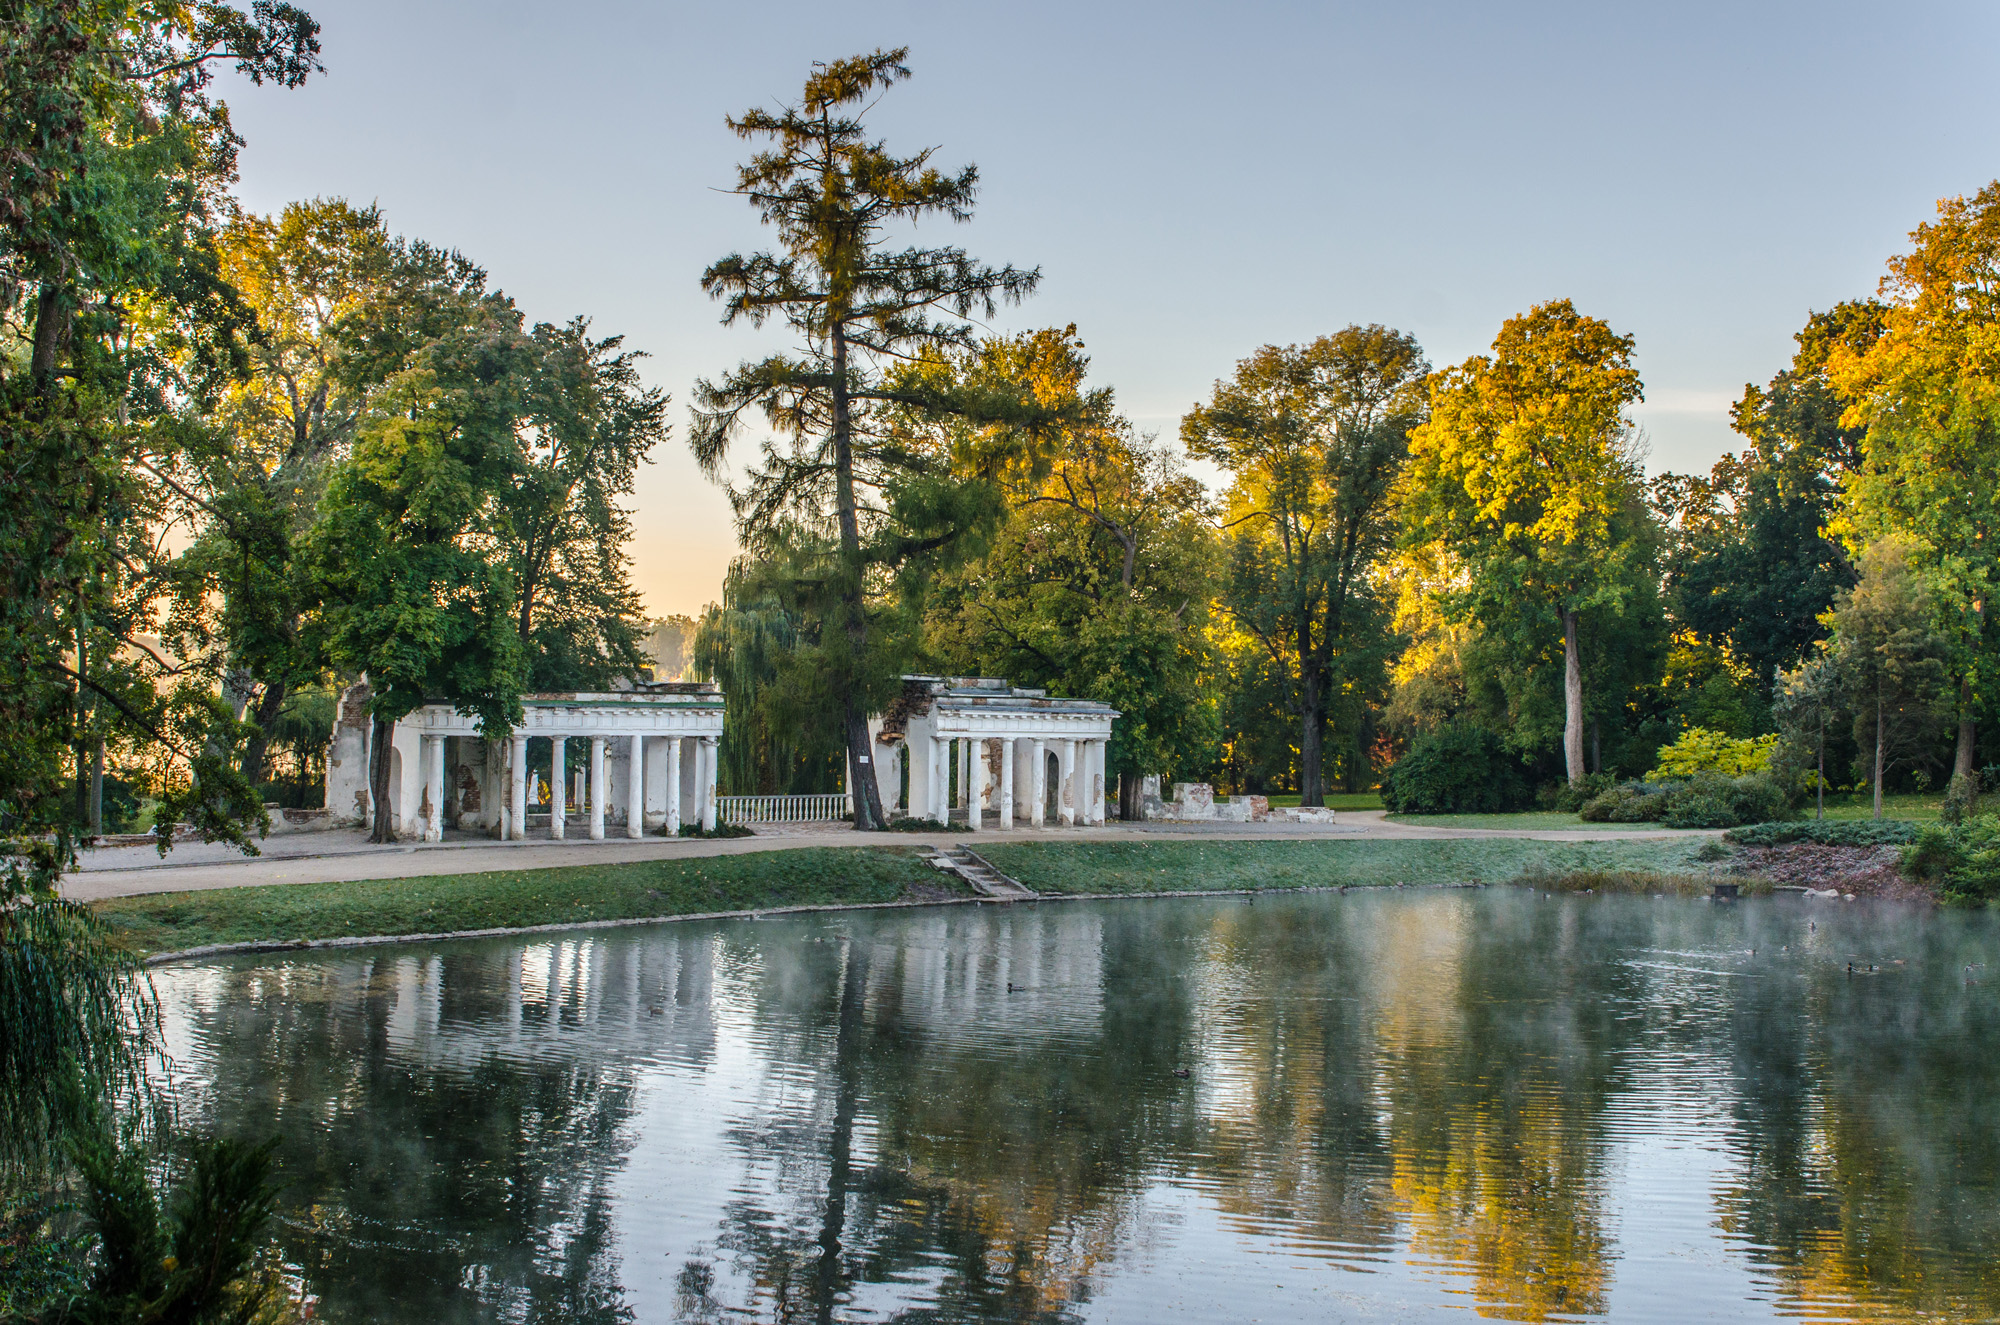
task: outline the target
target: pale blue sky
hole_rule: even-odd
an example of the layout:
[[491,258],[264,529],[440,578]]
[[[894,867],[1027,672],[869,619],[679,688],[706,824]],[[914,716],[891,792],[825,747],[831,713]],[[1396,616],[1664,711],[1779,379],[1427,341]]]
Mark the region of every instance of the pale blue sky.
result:
[[723,192],[745,147],[724,130],[724,114],[795,95],[810,61],[906,43],[916,76],[883,101],[875,120],[893,148],[938,144],[942,163],[978,162],[984,191],[975,223],[926,231],[990,261],[1042,266],[1042,293],[1001,320],[1003,330],[1076,322],[1104,381],[1140,425],[1172,437],[1181,413],[1259,344],[1305,340],[1351,322],[1383,322],[1416,333],[1437,365],[1484,350],[1503,318],[1557,295],[1637,336],[1655,469],[1703,469],[1733,444],[1726,404],[1782,366],[1808,310],[1873,291],[1884,261],[1941,198],[2000,177],[1999,21],[1992,3],[1623,5],[1606,3],[1305,5],[418,3],[306,0],[323,25],[327,76],[296,92],[231,89],[235,122],[247,138],[241,193],[259,211],[313,194],[379,202],[396,230],[466,251],[537,320],[584,314],[652,355],[647,374],[674,396],[675,438],[640,479],[635,560],[651,611],[694,612],[715,596],[733,543],[722,493],[701,480],[683,451],[689,384],[758,350],[752,333],[721,330],[697,279],[715,256],[768,242],[746,205]]

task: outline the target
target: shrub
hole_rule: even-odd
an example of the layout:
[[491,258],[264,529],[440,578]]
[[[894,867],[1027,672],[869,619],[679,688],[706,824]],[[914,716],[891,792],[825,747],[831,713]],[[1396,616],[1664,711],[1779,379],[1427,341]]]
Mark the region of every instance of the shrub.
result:
[[1672,828],[1729,828],[1743,824],[1775,820],[1787,813],[1787,799],[1774,780],[1760,774],[1729,778],[1715,773],[1702,773],[1665,791],[1662,821]]
[[1640,782],[1629,782],[1613,787],[1584,803],[1579,812],[1583,819],[1590,822],[1610,822],[1627,823],[1660,821],[1666,813],[1668,788]]
[[1705,791],[1691,791],[1670,797],[1663,819],[1666,826],[1683,829],[1712,829],[1733,827],[1740,822],[1728,798]]
[[1684,732],[1671,744],[1658,750],[1658,765],[1648,776],[1648,781],[1688,778],[1704,772],[1736,777],[1766,772],[1779,739],[1776,735],[1745,739],[1730,738],[1725,733],[1695,726]]
[[1418,737],[1405,755],[1383,773],[1382,800],[1390,811],[1403,814],[1492,813],[1522,809],[1533,803],[1533,794],[1519,760],[1506,750],[1498,736],[1483,728],[1455,723]]
[[1975,815],[1956,824],[1925,824],[1903,850],[1900,865],[1906,876],[1927,883],[1952,900],[1983,900],[2000,897],[2000,814]]
[[1544,808],[1567,813],[1580,813],[1583,805],[1612,789],[1616,780],[1610,773],[1588,774],[1578,782],[1560,780],[1544,786],[1537,794],[1537,804]]
[[1909,844],[1918,836],[1918,824],[1902,820],[1860,821],[1810,820],[1801,822],[1758,822],[1734,829],[1725,835],[1727,840],[1744,846],[1772,846],[1803,842],[1819,845],[1870,847]]

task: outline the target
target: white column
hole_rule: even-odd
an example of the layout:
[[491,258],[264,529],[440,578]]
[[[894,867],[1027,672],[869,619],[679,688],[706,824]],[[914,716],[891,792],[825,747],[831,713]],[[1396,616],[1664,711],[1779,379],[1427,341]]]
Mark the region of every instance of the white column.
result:
[[949,748],[947,742],[941,737],[934,735],[930,741],[929,798],[929,818],[939,822],[949,822],[947,777],[949,766]]
[[640,838],[644,833],[644,737],[636,734],[630,738],[630,766],[628,772],[628,814],[627,837]]
[[1059,753],[1059,786],[1058,799],[1059,821],[1063,827],[1072,827],[1076,824],[1077,798],[1076,794],[1077,740],[1066,739],[1061,742]]
[[1047,741],[1041,737],[1031,741],[1031,755],[1032,767],[1029,781],[1031,798],[1029,821],[1032,828],[1044,827],[1047,794],[1046,775]]
[[718,765],[718,737],[706,736],[699,739],[702,762],[701,793],[701,821],[704,831],[714,831],[717,826],[716,790]]
[[434,842],[441,841],[443,820],[445,736],[431,736],[424,739],[426,743],[422,751],[425,762],[425,794],[427,809],[423,830],[423,840]]
[[1015,763],[1016,741],[1013,737],[1002,738],[1001,783],[996,827],[1009,831],[1014,827],[1015,813]]
[[983,752],[983,740],[975,738],[967,741],[968,753],[966,766],[969,780],[966,802],[967,806],[967,826],[970,831],[981,830],[986,768]]
[[681,774],[683,739],[679,737],[668,737],[667,777],[667,813],[666,832],[671,837],[677,837],[682,826],[681,817],[682,780]]
[[550,837],[556,841],[565,838],[567,805],[566,738],[560,734],[552,738],[551,747],[550,795],[551,799],[551,822]]
[[1101,740],[1090,741],[1089,769],[1087,776],[1089,823],[1093,825],[1102,825],[1105,821],[1105,792],[1108,744]]
[[527,738],[525,734],[515,734],[509,743],[510,753],[508,773],[510,821],[508,835],[515,840],[526,840],[527,771],[526,766]]
[[588,798],[589,808],[589,837],[593,840],[602,840],[605,836],[605,824],[604,803],[607,787],[605,772],[605,753],[606,739],[601,736],[592,736],[590,743],[590,756]]

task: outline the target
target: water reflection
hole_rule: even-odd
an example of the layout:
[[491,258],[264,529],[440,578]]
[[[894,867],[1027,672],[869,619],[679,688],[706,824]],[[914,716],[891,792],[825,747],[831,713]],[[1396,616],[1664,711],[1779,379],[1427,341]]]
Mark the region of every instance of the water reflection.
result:
[[628,930],[171,969],[160,975],[192,1112],[227,1130],[283,1135],[288,1247],[335,1321],[1132,1320],[1431,1314],[1458,1307],[1497,1319],[1978,1319],[2000,1314],[2000,1023],[1996,924],[1984,916],[1777,902],[1726,905],[1490,890],[916,911]]

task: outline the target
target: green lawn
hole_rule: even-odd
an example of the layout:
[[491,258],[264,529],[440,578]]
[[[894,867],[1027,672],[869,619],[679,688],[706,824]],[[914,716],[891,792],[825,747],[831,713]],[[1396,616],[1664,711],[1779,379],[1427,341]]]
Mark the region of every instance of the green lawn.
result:
[[896,901],[916,889],[934,893],[955,883],[926,864],[922,847],[881,846],[807,849],[694,859],[369,881],[234,888],[120,898],[98,904],[98,911],[125,943],[144,954],[224,943],[457,931],[803,905]]
[[[1337,810],[1378,810],[1383,808],[1379,793],[1371,791],[1360,793],[1329,793],[1323,797],[1326,806]],[[1272,795],[1267,798],[1269,804],[1274,807],[1297,807],[1302,797],[1295,794]]]
[[1533,830],[1538,831],[1564,829],[1619,830],[1658,830],[1662,825],[1646,823],[1635,824],[1587,823],[1576,814],[1547,811],[1486,814],[1389,815],[1390,822],[1429,827],[1446,828]]
[[[447,932],[808,905],[940,899],[964,895],[924,862],[923,848],[886,845],[754,853],[697,859],[370,881],[235,888],[121,898],[96,907],[125,945],[146,954],[228,943]],[[1037,891],[1053,894],[1118,893],[1513,881],[1527,875],[1558,887],[1563,875],[1597,887],[1597,880],[1693,879],[1707,869],[1687,841],[1551,843],[1517,839],[1351,840],[980,844],[981,854]]]
[[[1884,818],[1917,821],[1934,821],[1939,817],[1943,799],[1941,793],[1889,793],[1884,796]],[[1844,820],[1869,819],[1873,817],[1872,792],[1829,794],[1826,799],[1826,818]],[[1815,803],[1809,798],[1802,807],[1803,814],[1809,818],[1814,815]]]
[[1244,889],[1347,885],[1432,884],[1511,881],[1525,874],[1620,873],[1691,874],[1709,869],[1694,857],[1699,842],[1672,840],[1553,843],[1522,839],[1350,840],[1328,841],[1025,843],[979,848],[983,856],[1036,891],[1061,894]]

